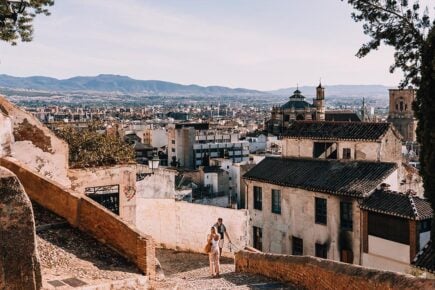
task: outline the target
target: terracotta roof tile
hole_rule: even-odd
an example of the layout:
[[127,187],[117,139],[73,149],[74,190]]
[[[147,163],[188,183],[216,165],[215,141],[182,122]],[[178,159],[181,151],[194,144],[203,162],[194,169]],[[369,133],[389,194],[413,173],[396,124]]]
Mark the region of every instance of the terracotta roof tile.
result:
[[267,157],[242,177],[248,180],[252,180],[289,187],[300,188],[307,190],[347,196],[362,197],[376,188],[389,175],[398,167],[395,163],[390,163],[359,161],[345,161],[299,158],[283,158]]
[[288,128],[284,134],[285,137],[290,138],[324,139],[327,140],[364,140],[377,141],[381,139],[392,126],[390,123],[380,122],[382,123],[364,122],[343,122],[321,121],[294,121]]
[[429,201],[420,198],[416,196],[397,192],[381,190],[377,190],[365,199],[360,208],[369,211],[415,220],[422,220],[431,218],[433,213]]

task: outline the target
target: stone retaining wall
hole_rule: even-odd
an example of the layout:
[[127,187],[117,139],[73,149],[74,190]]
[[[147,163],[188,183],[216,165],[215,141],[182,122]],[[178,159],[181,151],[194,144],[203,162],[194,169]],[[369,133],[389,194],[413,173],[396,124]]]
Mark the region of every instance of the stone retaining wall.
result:
[[398,273],[377,270],[309,256],[296,256],[259,253],[244,251],[239,251],[235,256],[235,262],[236,272],[242,272],[260,274],[275,279],[288,282],[307,289],[344,289],[359,289],[363,290],[378,289],[435,289],[435,280],[416,278],[411,276]]

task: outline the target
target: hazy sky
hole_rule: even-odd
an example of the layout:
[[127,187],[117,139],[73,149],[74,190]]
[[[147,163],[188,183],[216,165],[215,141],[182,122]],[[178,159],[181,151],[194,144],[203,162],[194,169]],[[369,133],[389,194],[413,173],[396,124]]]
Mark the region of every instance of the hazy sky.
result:
[[63,78],[79,75],[96,75],[102,73],[127,75],[139,79],[158,79],[186,84],[219,85],[267,90],[300,85],[317,84],[320,77],[324,84],[379,84],[396,85],[401,77],[401,73],[389,74],[388,69],[393,60],[393,50],[385,47],[363,59],[356,58],[355,54],[359,47],[367,38],[362,31],[361,24],[355,24],[350,17],[351,9],[348,4],[338,0],[90,0],[57,0],[50,17],[40,16],[35,23],[34,41],[13,47],[5,43],[0,43],[0,72],[17,76],[41,75]]

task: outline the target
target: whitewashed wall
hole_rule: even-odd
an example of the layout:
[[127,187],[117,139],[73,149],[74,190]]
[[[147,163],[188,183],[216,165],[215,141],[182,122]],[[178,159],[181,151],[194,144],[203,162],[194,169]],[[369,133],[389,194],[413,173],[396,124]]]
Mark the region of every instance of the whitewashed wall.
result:
[[[136,225],[139,230],[152,236],[157,243],[167,248],[197,252],[203,252],[207,235],[219,217],[223,218],[224,223],[227,227],[228,232],[233,243],[240,249],[249,244],[249,218],[247,210],[237,210],[207,205],[197,204],[174,200],[177,193],[175,189],[175,178],[177,171],[170,169],[160,169],[137,183],[136,208]],[[230,256],[233,254],[226,247],[225,255]]]

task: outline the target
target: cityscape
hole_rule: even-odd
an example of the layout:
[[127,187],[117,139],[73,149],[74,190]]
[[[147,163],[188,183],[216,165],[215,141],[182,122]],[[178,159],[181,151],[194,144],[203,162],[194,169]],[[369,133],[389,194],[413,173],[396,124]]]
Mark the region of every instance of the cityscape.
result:
[[[153,1],[96,1],[6,0],[0,3],[0,238],[0,289],[435,289],[434,158],[435,28],[435,5],[430,1],[337,0],[309,1],[227,1]],[[300,24],[307,10],[314,12],[312,23]],[[336,32],[336,41],[322,34]],[[329,12],[335,19],[324,23]]]

